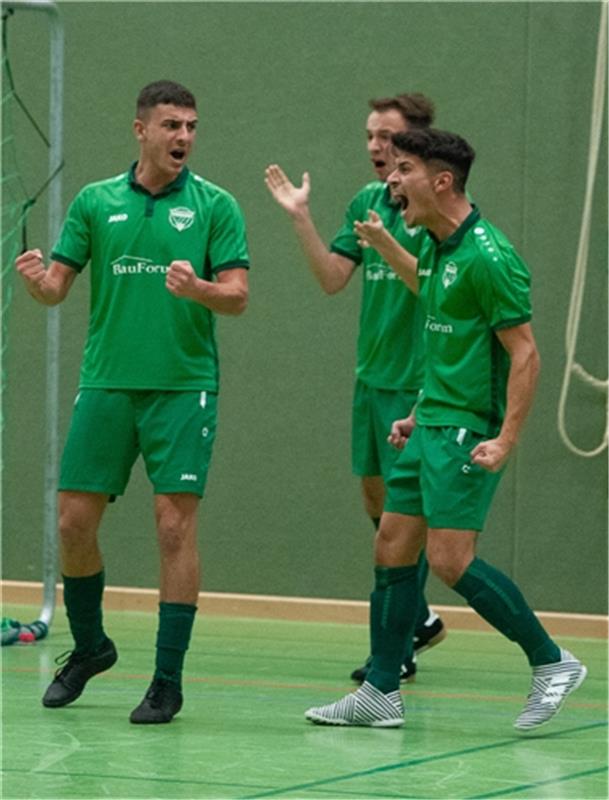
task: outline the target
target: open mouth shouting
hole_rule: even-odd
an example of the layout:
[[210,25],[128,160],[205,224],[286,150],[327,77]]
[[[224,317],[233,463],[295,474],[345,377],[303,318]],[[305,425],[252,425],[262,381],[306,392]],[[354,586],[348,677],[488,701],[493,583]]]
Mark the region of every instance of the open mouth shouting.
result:
[[390,170],[387,161],[379,158],[373,158],[371,160],[374,170],[378,176],[381,180],[385,180]]
[[408,198],[404,190],[399,187],[399,185],[390,182],[390,191],[392,199],[396,205],[400,206],[402,210],[402,214],[408,206]]
[[181,164],[185,162],[186,156],[186,150],[181,148],[176,148],[170,151],[170,155],[173,160]]
[[412,224],[412,215],[413,209],[410,205],[410,215],[409,212],[409,199],[404,190],[398,190],[397,187],[392,187],[391,193],[393,201],[401,207],[401,216],[407,224]]

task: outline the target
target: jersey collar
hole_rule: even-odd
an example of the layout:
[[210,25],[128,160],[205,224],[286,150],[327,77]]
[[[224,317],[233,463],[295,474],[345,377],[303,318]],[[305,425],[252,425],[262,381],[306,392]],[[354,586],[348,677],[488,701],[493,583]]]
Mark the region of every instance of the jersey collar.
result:
[[183,188],[188,178],[189,172],[188,168],[184,166],[177,178],[166,186],[159,192],[153,195],[143,186],[138,182],[135,175],[138,162],[136,160],[130,168],[128,174],[128,179],[131,186],[134,190],[155,198],[159,198],[180,190]]
[[481,216],[479,208],[474,204],[472,204],[472,210],[459,227],[446,239],[440,242],[431,231],[427,231],[436,244],[437,248],[443,252],[448,252],[457,248],[470,228],[479,220]]

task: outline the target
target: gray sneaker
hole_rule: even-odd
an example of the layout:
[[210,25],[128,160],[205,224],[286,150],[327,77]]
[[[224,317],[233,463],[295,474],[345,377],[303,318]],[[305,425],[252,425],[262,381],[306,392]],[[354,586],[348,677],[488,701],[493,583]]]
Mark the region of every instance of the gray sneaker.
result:
[[364,682],[360,688],[334,703],[321,707],[311,708],[305,712],[305,718],[315,723],[340,726],[399,727],[404,724],[404,710],[401,696],[398,690],[385,694],[368,682]]
[[531,687],[525,707],[515,722],[514,727],[519,730],[526,731],[533,730],[547,723],[558,713],[569,694],[579,687],[587,676],[587,668],[568,651],[561,648],[561,660],[555,663],[534,667]]

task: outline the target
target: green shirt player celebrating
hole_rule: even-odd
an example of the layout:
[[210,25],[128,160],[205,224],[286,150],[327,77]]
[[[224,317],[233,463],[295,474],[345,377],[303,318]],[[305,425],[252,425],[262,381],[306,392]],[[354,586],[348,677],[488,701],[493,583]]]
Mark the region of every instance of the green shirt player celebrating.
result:
[[431,569],[494,627],[522,648],[533,671],[532,688],[514,727],[525,732],[548,722],[558,711],[567,696],[583,682],[587,669],[569,652],[555,645],[511,579],[476,555],[476,544],[504,465],[517,440],[533,398],[540,361],[530,325],[529,272],[505,236],[469,204],[464,188],[475,152],[456,134],[430,129],[395,135],[396,166],[389,179],[395,197],[403,202],[406,224],[427,226],[430,236],[422,249],[415,269],[377,215],[355,225],[358,234],[385,256],[419,294],[425,314],[425,376],[422,393],[414,415],[393,423],[391,441],[401,451],[387,484],[387,496],[375,547],[375,589],[372,596],[370,621],[373,658],[366,682],[355,692],[330,705],[309,709],[305,716],[316,723],[397,727],[405,722],[398,680],[403,640],[414,633],[417,584],[417,558],[425,546]]
[[[435,109],[428,98],[415,93],[370,101],[366,127],[368,154],[378,179],[359,191],[348,206],[343,224],[328,248],[320,237],[309,212],[310,181],[308,173],[304,173],[301,187],[294,186],[279,166],[271,165],[266,170],[266,184],[275,199],[288,213],[311,270],[325,292],[332,295],[344,288],[360,264],[363,279],[352,417],[352,466],[354,474],[360,476],[365,509],[377,528],[383,508],[385,487],[396,453],[386,440],[393,420],[412,409],[422,382],[423,366],[421,343],[422,320],[415,296],[374,248],[362,247],[354,230],[355,221],[366,220],[369,210],[374,211],[408,252],[416,256],[426,235],[422,228],[405,226],[399,205],[392,198],[386,179],[392,169],[391,134],[430,125]],[[422,557],[420,567],[420,590],[414,646],[415,654],[440,642],[446,634],[441,620],[428,608],[423,592],[427,571],[426,561]],[[412,679],[416,668],[411,643],[406,646],[402,664],[402,680]],[[351,677],[358,682],[365,680],[370,658],[365,665],[353,671]]]
[[109,499],[124,492],[133,463],[141,452],[155,493],[154,506],[161,561],[160,604],[155,673],[145,697],[129,716],[132,723],[168,723],[182,706],[181,674],[194,620],[200,581],[196,515],[205,484],[215,434],[218,369],[213,312],[236,315],[245,310],[248,296],[248,254],[242,213],[231,194],[187,170],[186,164],[195,140],[197,120],[195,97],[182,85],[162,80],[145,87],[138,96],[134,132],[139,144],[139,159],[127,173],[85,187],[72,202],[46,270],[39,250],[26,251],[15,262],[30,294],[43,305],[55,305],[65,299],[76,277],[90,261],[91,287],[89,328],[81,370],[80,385],[61,465],[59,504],[60,547],[66,609],[75,644],[71,654],[48,688],[42,700],[46,707],[62,707],[79,697],[88,679],[116,663],[117,653],[102,624],[103,565],[96,534]]

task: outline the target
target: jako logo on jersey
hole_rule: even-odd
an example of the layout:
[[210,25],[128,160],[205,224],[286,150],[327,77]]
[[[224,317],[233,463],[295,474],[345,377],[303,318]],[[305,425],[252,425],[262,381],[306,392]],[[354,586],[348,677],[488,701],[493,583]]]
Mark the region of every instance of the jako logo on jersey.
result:
[[126,221],[128,218],[128,214],[126,213],[118,213],[120,214],[115,214],[111,215],[108,219],[108,223],[113,223]]
[[153,274],[166,274],[170,266],[154,264],[150,259],[123,254],[111,266],[114,275]]
[[458,271],[457,265],[454,262],[450,261],[445,264],[444,272],[442,278],[442,282],[445,289],[449,287],[452,283],[454,283],[457,277]]
[[180,478],[181,481],[187,481],[196,482],[197,480],[197,474],[183,473]]
[[195,212],[185,207],[171,208],[169,214],[169,222],[174,228],[180,232],[187,229],[192,226],[193,222],[194,222]]

